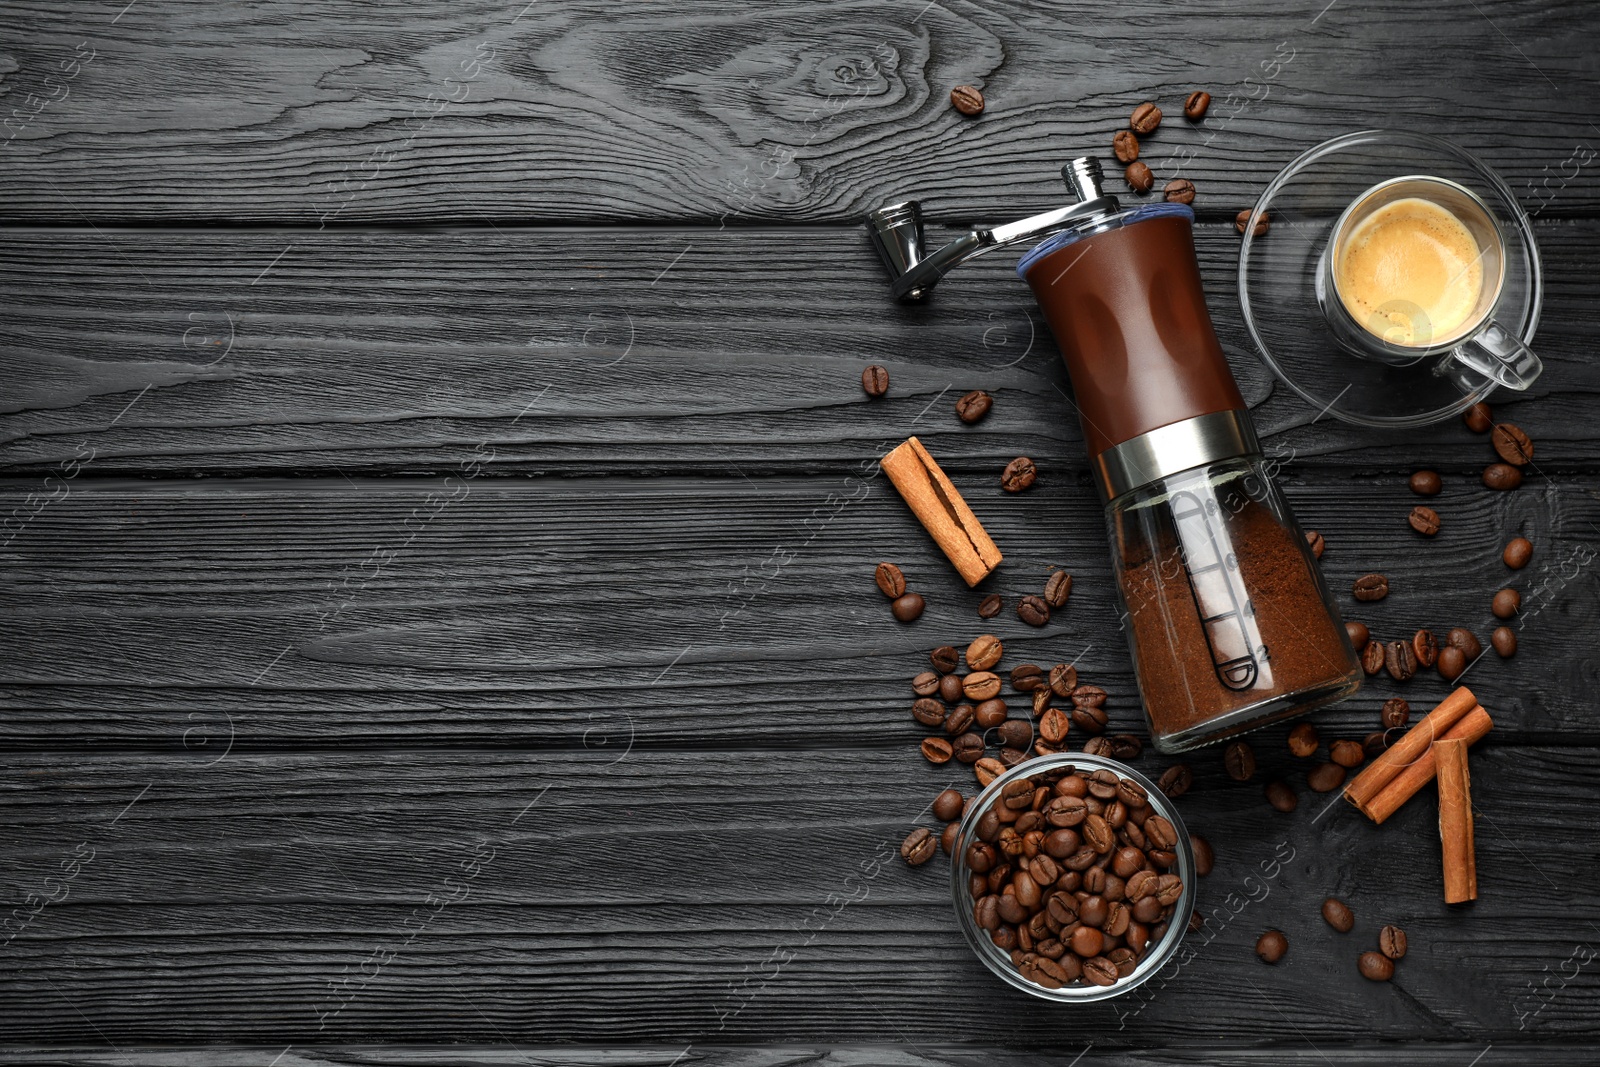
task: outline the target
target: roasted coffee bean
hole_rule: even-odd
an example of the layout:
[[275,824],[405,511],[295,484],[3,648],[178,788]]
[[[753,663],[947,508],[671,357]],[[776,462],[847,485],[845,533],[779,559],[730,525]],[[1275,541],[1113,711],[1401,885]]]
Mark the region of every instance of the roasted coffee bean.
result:
[[1343,902],[1333,897],[1327,897],[1323,903],[1321,910],[1322,916],[1327,923],[1336,930],[1342,933],[1348,933],[1353,927],[1355,923],[1355,916],[1351,909]]
[[[1170,906],[1176,904],[1181,897],[1182,891],[1182,883],[1178,876],[1174,874],[1169,873],[1158,876],[1156,898],[1164,906]],[[1152,855],[1152,859],[1162,866],[1170,866],[1171,860],[1161,861],[1156,858],[1161,854],[1157,853]]]
[[1309,722],[1303,722],[1296,725],[1290,732],[1287,739],[1288,746],[1293,755],[1303,758],[1313,755],[1318,749],[1320,742],[1318,733],[1315,727]]
[[1053,609],[1058,609],[1065,606],[1070,596],[1073,580],[1071,575],[1063,571],[1053,571],[1044,586],[1043,596],[1048,606]]
[[999,594],[988,594],[980,601],[977,611],[979,617],[985,619],[991,619],[999,615],[1003,607],[1003,600]]
[[1521,467],[1531,462],[1534,452],[1533,442],[1523,430],[1511,423],[1502,423],[1494,426],[1491,435],[1491,442],[1497,454],[1507,463]]
[[969,732],[956,737],[952,743],[954,757],[960,762],[967,764],[975,764],[983,758],[986,748],[985,742],[980,734]]
[[1317,530],[1309,530],[1304,533],[1305,540],[1314,557],[1320,559],[1324,554],[1326,546],[1324,537]]
[[975,776],[980,785],[986,787],[996,778],[1002,775],[1007,769],[1005,764],[996,759],[986,757],[978,760],[973,766]]
[[1352,591],[1356,600],[1364,602],[1378,601],[1387,596],[1389,591],[1389,581],[1386,576],[1379,574],[1367,574],[1353,582]]
[[1058,708],[1050,708],[1041,715],[1039,722],[1039,737],[1050,745],[1061,745],[1066,739],[1069,732],[1070,718],[1065,712]]
[[999,662],[1003,654],[1003,645],[993,634],[983,634],[972,641],[967,648],[965,654],[968,667],[976,671],[988,671]]
[[1358,971],[1363,977],[1373,981],[1388,981],[1394,976],[1394,965],[1393,961],[1381,953],[1374,951],[1368,951],[1362,953],[1358,959]]
[[1011,671],[1010,680],[1013,688],[1020,692],[1032,692],[1045,683],[1045,676],[1041,668],[1033,664],[1023,664],[1016,667]]
[[1131,130],[1118,130],[1111,140],[1111,151],[1117,156],[1117,162],[1125,166],[1139,158],[1139,137]]
[[1048,603],[1041,597],[1033,595],[1027,595],[1020,600],[1017,611],[1018,618],[1030,626],[1041,627],[1047,624],[1050,618],[1050,609]]
[[1158,779],[1157,784],[1162,793],[1171,799],[1175,799],[1188,791],[1193,783],[1193,774],[1188,765],[1183,763],[1178,763],[1168,768]]
[[1338,789],[1343,783],[1346,777],[1346,768],[1336,763],[1329,762],[1318,765],[1307,774],[1307,784],[1314,792],[1325,793]]
[[1196,187],[1192,181],[1182,178],[1177,178],[1169,181],[1164,188],[1163,196],[1165,201],[1187,205],[1192,204],[1196,195]]
[[1360,660],[1364,671],[1369,676],[1377,674],[1384,667],[1385,659],[1385,650],[1382,642],[1376,641],[1370,641],[1361,652]]
[[1246,781],[1254,775],[1256,767],[1256,757],[1252,746],[1246,741],[1239,740],[1228,744],[1223,753],[1224,767],[1230,778],[1236,781]]
[[925,602],[923,597],[916,593],[907,593],[891,602],[891,610],[895,618],[904,623],[915,621],[923,612],[925,608]]
[[1079,729],[1090,734],[1101,734],[1108,726],[1108,715],[1102,707],[1075,705],[1071,713],[1072,722]]
[[1492,413],[1489,405],[1481,401],[1474,404],[1463,413],[1463,419],[1469,429],[1476,433],[1484,433],[1489,431],[1493,425]]
[[1144,136],[1154,132],[1161,122],[1162,112],[1154,103],[1146,102],[1137,106],[1131,114],[1129,124],[1134,133]]
[[963,692],[969,699],[981,701],[997,697],[1001,689],[1001,680],[995,673],[985,670],[979,670],[965,676],[963,680]]
[[1046,686],[1041,686],[1033,691],[1031,701],[1034,716],[1040,716],[1053,705],[1054,693]]
[[1028,912],[1021,902],[1017,899],[1014,893],[1002,893],[999,898],[997,910],[1001,919],[1006,923],[1014,924],[1025,921],[1028,916]]
[[1475,659],[1482,651],[1482,645],[1478,638],[1469,629],[1458,627],[1450,630],[1447,636],[1447,645],[1460,650],[1467,659]]
[[1189,121],[1197,122],[1203,119],[1209,107],[1212,95],[1204,91],[1194,91],[1187,95],[1184,106],[1184,115]]
[[1384,649],[1384,666],[1390,676],[1399,682],[1408,681],[1416,672],[1417,660],[1410,641],[1392,641],[1386,643]]
[[997,698],[992,698],[978,703],[975,708],[975,720],[979,728],[986,730],[996,728],[1007,720],[1007,706],[1004,701]]
[[1347,634],[1353,647],[1358,653],[1365,649],[1370,639],[1370,633],[1367,627],[1359,622],[1346,622],[1345,625]]
[[1282,932],[1277,930],[1268,930],[1260,936],[1256,944],[1256,953],[1260,959],[1269,964],[1274,964],[1281,960],[1288,950],[1288,940]]
[[943,791],[937,795],[931,806],[932,815],[941,821],[951,821],[960,817],[966,801],[959,790],[951,788]]
[[1104,801],[1114,799],[1117,795],[1119,783],[1119,777],[1114,771],[1102,768],[1095,771],[1087,777],[1087,788],[1090,796]]
[[1075,708],[1099,708],[1103,707],[1109,696],[1102,687],[1089,684],[1075,686],[1071,692],[1071,698]]
[[[1027,777],[1010,780],[1004,785],[1000,794],[1002,804],[1007,808],[1014,810],[1024,810],[1031,806],[1033,794],[1033,785]],[[1005,831],[1002,831],[1002,850],[1012,854],[1021,853],[1020,836],[1011,831],[1017,840],[1017,847],[1013,850],[1005,847]]]
[[1403,727],[1407,725],[1410,715],[1410,709],[1408,701],[1403,698],[1392,698],[1385,701],[1381,710],[1381,719],[1383,726],[1387,729]]
[[1518,640],[1513,630],[1507,626],[1499,626],[1491,633],[1491,643],[1497,654],[1503,658],[1509,658],[1514,655],[1517,649]]
[[950,98],[952,106],[962,114],[970,117],[980,115],[985,107],[985,101],[983,95],[976,87],[969,85],[961,85],[951,89]]
[[1101,986],[1109,986],[1115,984],[1120,976],[1115,964],[1104,957],[1096,956],[1083,960],[1082,975],[1085,980],[1094,985]]
[[1123,937],[1127,932],[1131,919],[1130,909],[1122,901],[1112,898],[1108,898],[1106,921],[1102,929],[1103,934],[1110,938]]
[[940,677],[935,671],[926,671],[918,674],[912,680],[913,691],[920,697],[930,697],[939,692],[940,682]]
[[1453,681],[1463,673],[1467,666],[1467,658],[1462,650],[1454,647],[1448,647],[1441,650],[1436,664],[1436,668],[1443,679],[1447,681]]
[[945,723],[947,712],[945,707],[940,701],[925,697],[915,701],[912,706],[913,717],[924,726],[937,727]]
[[960,821],[952,821],[947,823],[940,836],[940,847],[947,856],[952,856],[959,836]]
[[1493,463],[1485,468],[1481,477],[1482,483],[1488,488],[1501,491],[1513,490],[1521,485],[1523,474],[1517,467],[1502,463]]
[[887,370],[879,365],[871,365],[864,369],[861,376],[862,389],[871,397],[877,398],[885,395],[889,387],[889,376]]
[[922,755],[931,763],[938,765],[948,762],[953,756],[954,748],[950,741],[946,738],[934,736],[923,739],[920,746]]
[[1102,736],[1096,736],[1088,739],[1084,744],[1082,751],[1089,755],[1108,758],[1113,758],[1114,745],[1109,738]]
[[1330,758],[1332,762],[1347,769],[1356,767],[1365,760],[1365,752],[1361,744],[1353,740],[1341,739],[1332,743],[1330,747]]
[[[1137,903],[1145,899],[1153,899],[1159,884],[1159,876],[1153,871],[1141,869],[1127,876],[1124,891],[1126,900]],[[1140,858],[1142,863],[1143,856],[1141,852]]]
[[1299,801],[1292,787],[1282,780],[1275,780],[1266,784],[1265,791],[1266,800],[1277,810],[1284,813],[1288,813],[1295,810]]
[[981,814],[975,826],[975,832],[980,841],[991,843],[997,840],[1001,825],[996,811],[992,807]]
[[1080,796],[1057,796],[1048,802],[1044,810],[1045,819],[1052,827],[1076,827],[1082,823],[1090,812],[1085,798]]
[[1142,161],[1136,161],[1125,168],[1124,177],[1128,184],[1135,192],[1146,193],[1152,188],[1154,180],[1153,174],[1148,166]]
[[1074,829],[1064,827],[1051,830],[1045,835],[1042,846],[1045,853],[1059,860],[1072,855],[1081,847],[1081,835]]
[[1379,933],[1379,942],[1380,950],[1385,957],[1392,960],[1402,959],[1407,953],[1407,937],[1403,929],[1393,925],[1385,925]]
[[1025,749],[1034,741],[1033,728],[1026,719],[1006,719],[995,728],[998,740],[1003,746],[1015,749]]
[[1115,832],[1101,815],[1089,814],[1085,819],[1080,831],[1085,843],[1094,849],[1097,854],[1104,855],[1111,852],[1116,842]]
[[948,674],[956,670],[960,662],[960,653],[952,646],[946,645],[934,649],[930,654],[930,660],[935,670],[942,674]]
[[1152,848],[1165,850],[1174,846],[1177,841],[1176,830],[1169,821],[1162,816],[1153,814],[1143,821],[1143,830]]
[[1003,925],[991,935],[991,941],[1004,952],[1009,952],[1016,947],[1017,943],[1016,927]]
[[937,695],[947,703],[954,703],[960,701],[964,694],[964,680],[962,676],[952,673],[941,676],[937,686]]
[[1080,774],[1072,774],[1054,781],[1053,792],[1058,796],[1067,796],[1086,797],[1088,793],[1087,780]]
[[1072,697],[1078,686],[1078,675],[1074,666],[1067,664],[1057,664],[1050,669],[1048,676],[1048,683],[1051,690],[1055,695],[1063,698]]
[[1118,801],[1133,810],[1142,809],[1148,805],[1148,794],[1144,787],[1130,779],[1123,778],[1118,781],[1117,791]]
[[1440,528],[1440,517],[1434,509],[1423,505],[1417,505],[1411,511],[1408,517],[1408,522],[1412,529],[1421,534],[1430,537],[1436,535]]
[[1518,537],[1509,541],[1502,553],[1503,562],[1511,569],[1519,570],[1526,566],[1531,558],[1533,547],[1529,539]]
[[1062,872],[1060,868],[1051,857],[1046,854],[1041,853],[1034,856],[1029,862],[1028,871],[1029,876],[1042,888],[1048,887],[1054,884]]
[[1091,895],[1080,901],[1078,910],[1079,921],[1088,927],[1098,929],[1103,926],[1108,914],[1107,902],[1101,897],[1096,895]]
[[914,866],[923,864],[933,857],[937,847],[937,843],[930,830],[924,827],[918,827],[905,838],[900,848],[901,857],[909,864]]
[[1124,899],[1131,899],[1126,881],[1144,869],[1145,853],[1139,848],[1128,844],[1117,850],[1112,861],[1112,870],[1115,875],[1124,880]]
[[1436,637],[1430,630],[1420,629],[1414,635],[1411,642],[1411,647],[1418,666],[1422,668],[1432,667],[1436,661],[1438,650],[1438,645]]
[[959,704],[951,710],[943,725],[945,732],[952,737],[956,737],[969,731],[975,723],[975,710],[971,704]]
[[882,594],[892,600],[902,597],[906,591],[906,585],[903,573],[898,566],[887,562],[883,562],[877,565],[875,573],[875,581]]
[[957,401],[955,410],[961,422],[974,425],[988,415],[993,405],[993,396],[981,390],[975,390],[965,394]]
[[1210,874],[1214,866],[1214,852],[1208,840],[1203,836],[1196,834],[1190,834],[1191,845],[1195,858],[1195,873],[1203,877]]
[[1409,481],[1409,487],[1415,494],[1423,496],[1435,496],[1442,490],[1442,479],[1437,472],[1430,470],[1418,470],[1411,475]]
[[1368,758],[1375,758],[1383,753],[1388,748],[1387,735],[1385,731],[1376,731],[1367,735],[1362,742],[1363,748]]
[[1129,734],[1117,734],[1109,737],[1112,758],[1124,762],[1128,762],[1139,757],[1142,753],[1143,743],[1141,739],[1135,735]]
[[1036,482],[1037,470],[1033,461],[1027,457],[1018,457],[1007,464],[1001,475],[1001,485],[1003,490],[1010,493],[1019,493],[1029,488]]
[[1503,588],[1495,594],[1491,606],[1492,613],[1499,619],[1508,619],[1514,617],[1520,609],[1520,594],[1517,590],[1509,588]]
[[[1270,227],[1270,215],[1266,212],[1262,212],[1257,219],[1252,231],[1252,237],[1259,238],[1267,233]],[[1250,225],[1250,220],[1254,212],[1248,208],[1241,211],[1236,215],[1235,224],[1236,231],[1241,234],[1245,233],[1246,227]]]

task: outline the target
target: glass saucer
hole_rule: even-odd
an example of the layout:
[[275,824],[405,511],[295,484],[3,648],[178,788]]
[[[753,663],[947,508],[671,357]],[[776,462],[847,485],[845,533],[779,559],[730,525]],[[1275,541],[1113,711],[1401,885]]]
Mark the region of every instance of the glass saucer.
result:
[[[1353,200],[1376,184],[1405,174],[1447,178],[1477,193],[1497,219],[1506,248],[1506,278],[1492,317],[1530,344],[1537,325],[1542,297],[1540,265],[1530,222],[1503,180],[1464,149],[1435,137],[1405,132],[1370,130],[1338,137],[1312,148],[1290,163],[1269,185],[1256,204],[1240,253],[1239,288],[1244,318],[1260,357],[1279,379],[1315,409],[1354,424],[1376,427],[1426,425],[1453,417],[1486,396],[1497,383],[1448,356],[1424,357],[1409,365],[1395,366],[1350,353],[1336,341],[1319,307],[1321,257],[1336,219]],[[1252,226],[1263,213],[1269,218],[1268,231],[1257,237]]]

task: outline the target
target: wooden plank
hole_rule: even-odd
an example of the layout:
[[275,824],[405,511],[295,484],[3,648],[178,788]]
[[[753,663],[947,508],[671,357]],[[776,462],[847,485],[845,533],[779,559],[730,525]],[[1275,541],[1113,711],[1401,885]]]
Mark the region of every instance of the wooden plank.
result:
[[[1293,155],[1340,131],[1381,125],[1407,126],[1462,139],[1549,213],[1593,211],[1600,203],[1592,172],[1597,136],[1580,118],[1600,106],[1592,8],[1580,0],[1317,9],[1212,0],[1178,10],[1153,0],[1108,7],[1041,7],[1016,0],[959,5],[739,4],[543,2],[531,10],[486,0],[409,6],[413,34],[356,6],[276,5],[271,15],[163,0],[146,0],[114,17],[54,4],[12,4],[0,24],[10,125],[0,203],[11,221],[248,220],[306,227],[362,221],[833,220],[856,218],[882,202],[921,194],[939,217],[1040,210],[1063,199],[1058,166],[1085,151],[1108,157],[1111,137],[1139,101],[1158,99],[1170,118],[1143,155],[1164,176],[1187,149],[1209,215],[1231,219]],[[948,105],[950,87],[978,83],[990,102],[981,120],[966,120]],[[1190,129],[1178,115],[1184,95],[1199,87],[1217,96],[1205,125]]]
[[[859,229],[795,229],[773,232],[683,230],[321,234],[13,232],[0,280],[11,301],[0,334],[0,472],[43,476],[79,462],[93,475],[451,473],[492,456],[488,474],[826,473],[837,476],[916,432],[951,473],[998,467],[1020,453],[1085,480],[1083,448],[1058,354],[1008,255],[985,259],[948,280],[927,307],[895,306]],[[1220,332],[1273,454],[1313,468],[1328,462],[1389,475],[1416,461],[1473,474],[1494,457],[1486,441],[1454,422],[1410,432],[1377,433],[1324,418],[1274,380],[1252,354],[1235,297],[1238,238],[1230,226],[1200,227],[1198,242]],[[1549,368],[1527,399],[1495,403],[1537,438],[1539,467],[1553,475],[1595,471],[1600,371],[1589,351],[1600,320],[1588,280],[1600,274],[1600,222],[1541,225],[1549,293],[1538,341]],[[995,412],[979,427],[962,426],[951,414],[955,397],[978,385],[997,395]],[[870,403],[858,385],[862,366],[882,361],[893,376],[889,398]]]
[[[115,1045],[207,1041],[286,1044],[463,1041],[468,1043],[833,1041],[947,1044],[977,1039],[1059,1048],[1059,1013],[1038,1010],[981,971],[953,926],[944,860],[911,870],[894,855],[899,838],[946,775],[900,753],[784,750],[757,757],[711,753],[636,753],[616,763],[592,754],[464,753],[232,756],[214,763],[172,756],[11,757],[0,802],[7,835],[0,876],[19,901],[28,890],[57,896],[11,940],[0,982],[11,1046],[82,1041],[85,1017]],[[1217,870],[1199,887],[1213,936],[1195,935],[1192,962],[1149,993],[1074,1011],[1074,1025],[1099,1047],[1430,1039],[1440,1041],[1595,1040],[1600,979],[1570,954],[1593,939],[1580,918],[1596,905],[1584,819],[1595,748],[1486,749],[1472,756],[1482,822],[1483,897],[1469,910],[1440,904],[1432,812],[1410,807],[1381,829],[1340,806],[1324,818],[1310,801],[1287,817],[1263,803],[1257,787],[1206,780],[1180,806],[1218,852]],[[1411,949],[1388,986],[1359,979],[1353,961],[1387,921],[1407,928]],[[1270,971],[1252,956],[1256,934],[1271,925],[1289,933],[1290,956]],[[1328,893],[1345,898],[1359,919],[1352,934],[1335,934],[1317,912]],[[88,856],[72,878],[57,869],[68,856]]]
[[[645,747],[759,747],[848,742],[910,751],[921,735],[909,714],[910,682],[932,647],[994,631],[1008,646],[1002,665],[1075,661],[1084,677],[1108,688],[1113,726],[1145,733],[1116,605],[1099,508],[1090,491],[1046,466],[1040,484],[1020,498],[1001,491],[996,469],[959,482],[1008,559],[977,591],[967,590],[883,477],[607,480],[603,487],[569,479],[211,481],[175,483],[77,481],[18,530],[3,554],[9,624],[0,634],[0,736],[9,747],[172,746],[235,733],[243,747],[464,744],[572,748],[626,735]],[[1457,479],[1433,502],[1443,517],[1441,533],[1425,542],[1404,524],[1414,498],[1399,478],[1288,479],[1288,499],[1329,544],[1322,565],[1344,611],[1385,640],[1466,624],[1487,643],[1492,593],[1508,583],[1524,592],[1520,652],[1508,662],[1489,652],[1465,678],[1496,717],[1499,740],[1600,739],[1587,700],[1600,598],[1592,545],[1600,501],[1580,484],[1555,480],[1499,495]],[[1318,714],[1332,735],[1360,737],[1377,727],[1381,701],[1402,694],[1425,710],[1451,688],[1427,670],[1402,687],[1381,674],[1350,702]],[[897,560],[930,606],[912,626],[895,623],[870,576],[878,559]],[[1076,575],[1072,603],[1039,631],[1014,616],[1019,596],[1039,590],[1052,565]],[[1350,583],[1371,570],[1390,574],[1393,592],[1379,604],[1354,603]],[[1537,545],[1529,568],[1511,573],[1499,559],[1500,545],[1518,533]],[[1006,598],[1006,613],[987,624],[974,611],[989,590]],[[0,491],[7,508],[22,500],[25,486]]]

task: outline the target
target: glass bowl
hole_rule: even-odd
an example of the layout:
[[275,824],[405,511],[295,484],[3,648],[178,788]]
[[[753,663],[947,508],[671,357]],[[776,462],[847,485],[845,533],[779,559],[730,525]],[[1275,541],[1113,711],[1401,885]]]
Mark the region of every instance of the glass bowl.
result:
[[[959,826],[952,859],[951,887],[954,906],[961,929],[973,951],[993,973],[1011,985],[1040,998],[1063,1003],[1086,1003],[1112,998],[1132,990],[1160,971],[1175,953],[1187,931],[1195,903],[1195,860],[1189,833],[1171,801],[1144,775],[1117,760],[1080,753],[1064,753],[1027,760],[994,780],[966,809]],[[968,847],[977,840],[976,828],[979,817],[998,799],[1007,782],[1064,768],[1073,768],[1090,773],[1104,768],[1143,787],[1153,812],[1169,820],[1176,832],[1176,864],[1169,870],[1180,877],[1184,888],[1163,936],[1147,949],[1131,974],[1108,987],[1081,982],[1050,990],[1025,978],[1013,964],[1009,953],[995,945],[986,931],[977,924],[969,886]]]

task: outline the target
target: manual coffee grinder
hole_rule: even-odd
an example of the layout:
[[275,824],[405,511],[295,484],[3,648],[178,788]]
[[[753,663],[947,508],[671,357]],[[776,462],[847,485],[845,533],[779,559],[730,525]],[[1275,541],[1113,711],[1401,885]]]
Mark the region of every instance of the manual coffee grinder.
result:
[[1097,488],[1102,497],[1126,631],[1154,746],[1170,754],[1214,742],[1349,696],[1358,689],[1362,670],[1303,534],[1276,486],[1206,309],[1193,242],[1193,211],[1183,204],[1159,203],[1123,210],[1115,197],[1102,193],[1099,162],[1078,157],[1062,170],[1079,203],[1001,226],[976,229],[925,255],[921,210],[915,200],[889,205],[870,214],[866,227],[891,276],[891,293],[900,301],[922,302],[945,273],[969,259],[1002,246],[1044,238],[1021,258],[1017,271],[1032,289],[1066,362]]

